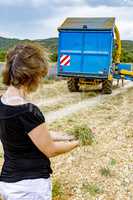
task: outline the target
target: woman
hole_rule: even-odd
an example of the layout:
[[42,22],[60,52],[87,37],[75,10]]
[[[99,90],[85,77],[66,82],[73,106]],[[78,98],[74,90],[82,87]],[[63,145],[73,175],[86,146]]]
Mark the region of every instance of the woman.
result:
[[52,171],[49,158],[70,151],[79,145],[78,141],[65,142],[61,141],[55,141],[48,132],[47,126],[45,122],[45,117],[36,105],[26,100],[28,94],[36,90],[40,84],[42,79],[47,73],[47,61],[41,48],[35,45],[29,44],[25,45],[18,45],[7,53],[6,63],[3,70],[3,83],[8,86],[6,92],[0,97],[0,137],[4,151],[4,162],[1,173],[0,180],[0,193],[4,200],[50,200],[52,197],[52,190],[51,177]]

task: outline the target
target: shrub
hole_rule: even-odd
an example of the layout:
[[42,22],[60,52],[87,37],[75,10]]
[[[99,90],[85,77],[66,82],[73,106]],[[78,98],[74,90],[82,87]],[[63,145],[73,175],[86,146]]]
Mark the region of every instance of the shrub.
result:
[[0,62],[4,62],[5,60],[6,52],[1,50],[0,51]]
[[57,180],[53,182],[53,189],[52,190],[53,198],[58,197],[60,197],[62,193],[61,189],[61,185],[60,184]]
[[103,193],[103,190],[98,187],[95,183],[86,183],[82,185],[82,190],[86,191],[84,192],[90,192],[88,193],[92,196],[97,196],[95,195]]
[[50,60],[53,62],[57,62],[58,56],[57,52],[55,52],[50,55]]
[[116,160],[115,159],[111,159],[110,164],[112,166],[116,165]]
[[110,177],[111,176],[111,172],[109,168],[108,167],[104,167],[100,169],[100,172],[102,176]]

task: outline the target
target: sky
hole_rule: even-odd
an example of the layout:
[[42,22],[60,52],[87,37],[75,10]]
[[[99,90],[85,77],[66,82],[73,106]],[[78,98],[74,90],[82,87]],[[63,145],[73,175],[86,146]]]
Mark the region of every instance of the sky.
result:
[[116,24],[120,31],[122,39],[133,40],[133,0],[0,0],[0,36],[5,37],[11,38],[28,39],[43,39],[53,37],[57,37],[58,33],[57,29],[67,17],[116,17]]

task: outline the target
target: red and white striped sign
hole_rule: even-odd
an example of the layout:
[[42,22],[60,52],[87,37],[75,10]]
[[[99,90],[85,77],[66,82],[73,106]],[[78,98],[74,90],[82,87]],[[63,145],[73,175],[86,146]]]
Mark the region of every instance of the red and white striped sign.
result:
[[60,60],[60,64],[63,66],[70,66],[70,56],[68,55],[61,55]]

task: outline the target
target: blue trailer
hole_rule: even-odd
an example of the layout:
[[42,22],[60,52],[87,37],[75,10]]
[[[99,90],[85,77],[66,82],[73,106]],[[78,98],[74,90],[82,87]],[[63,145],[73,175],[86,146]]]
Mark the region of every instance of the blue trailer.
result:
[[[78,91],[81,84],[98,84],[102,83],[102,90],[104,94],[111,94],[112,90],[113,76],[118,79],[121,78],[120,69],[119,71],[120,64],[121,44],[118,30],[115,25],[115,18],[67,18],[64,22],[58,29],[59,33],[58,56],[58,62],[57,75],[59,76],[68,77],[68,87],[71,92]],[[112,54],[114,46],[114,32],[116,35],[116,49],[115,62],[113,65],[113,56]],[[131,69],[131,65],[127,67]],[[126,66],[124,63],[122,67]]]

